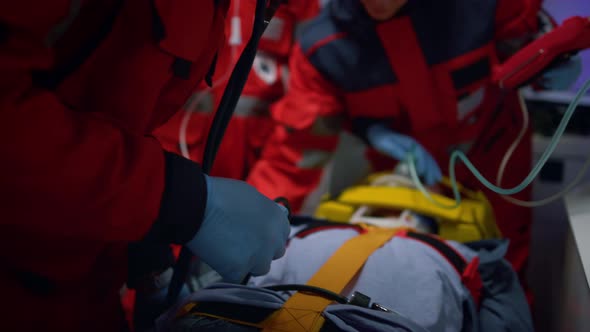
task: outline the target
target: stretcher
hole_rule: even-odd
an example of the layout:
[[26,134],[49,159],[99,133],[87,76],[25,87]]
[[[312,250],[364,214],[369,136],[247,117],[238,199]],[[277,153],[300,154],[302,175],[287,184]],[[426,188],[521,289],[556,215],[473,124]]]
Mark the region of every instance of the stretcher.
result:
[[[490,204],[483,193],[459,186],[463,202],[455,209],[445,209],[433,204],[415,187],[408,176],[397,173],[374,173],[360,183],[345,190],[335,198],[324,197],[313,216],[291,216],[293,229],[286,256],[274,263],[268,276],[252,278],[248,285],[231,285],[218,282],[199,290],[173,308],[160,319],[158,331],[302,331],[369,331],[393,331],[401,328],[407,331],[441,331],[457,328],[468,321],[474,324],[482,320],[489,321],[484,331],[510,330],[499,323],[507,317],[515,318],[521,331],[530,331],[530,315],[524,295],[514,272],[502,258],[507,244],[502,241]],[[415,292],[425,302],[418,306],[447,316],[434,320],[403,305],[380,298],[379,292],[402,292],[395,295],[403,301],[411,301]],[[432,198],[446,205],[453,203],[450,182],[445,178],[437,188],[430,188]],[[399,281],[408,283],[410,289],[400,289],[376,280],[374,273],[395,273]],[[400,261],[398,256],[383,256],[383,252],[392,252],[415,259],[419,264]],[[478,240],[491,240],[491,247],[472,246]],[[442,299],[443,306],[436,306],[437,298],[461,299],[455,304]],[[338,231],[354,231],[356,235],[340,239]],[[368,291],[346,293],[351,285]],[[446,239],[470,244],[448,244]],[[506,293],[492,295],[496,289],[504,289]],[[502,313],[497,317],[488,320],[490,313]],[[345,319],[349,329],[338,326]],[[412,276],[422,274],[414,283]],[[476,331],[472,325],[464,331]],[[509,277],[500,280],[496,276]],[[485,263],[480,266],[480,257]],[[421,278],[429,281],[420,283]]]
[[[492,208],[483,192],[470,190],[464,187],[459,186],[462,197],[461,204],[455,209],[446,209],[431,203],[412,183],[408,177],[389,173],[377,173],[371,175],[358,185],[350,187],[334,198],[324,197],[315,212],[314,217],[342,223],[367,224],[388,228],[404,227],[413,229],[417,231],[436,234],[445,239],[457,241],[462,243],[487,239],[501,238],[501,233],[496,224]],[[452,197],[452,188],[448,178],[444,178],[441,184],[431,192],[432,198],[444,205],[452,205],[454,201]]]
[[[398,174],[378,173],[370,176],[360,184],[347,189],[334,199],[325,198],[313,217],[292,216],[293,229],[286,256],[274,263],[268,275],[251,279],[248,285],[213,284],[196,292],[161,317],[158,331],[302,331],[432,331],[441,331],[463,327],[463,331],[477,331],[476,325],[483,321],[487,324],[481,331],[503,331],[516,326],[523,331],[531,330],[530,316],[524,294],[511,267],[502,259],[507,243],[498,239],[501,235],[495,223],[490,204],[482,193],[461,188],[462,204],[456,209],[446,210],[430,204],[407,177]],[[442,187],[433,189],[434,200],[449,201],[449,181],[444,179]],[[443,315],[434,320],[428,315],[410,310],[413,304],[400,305],[397,301],[427,301],[415,307]],[[375,273],[396,274],[389,283],[401,282],[411,286],[387,285],[375,278]],[[396,302],[382,296],[380,292],[395,293]],[[422,264],[405,261],[396,255],[411,257]],[[449,243],[446,239],[471,243],[467,245]],[[484,244],[474,241],[497,238]],[[503,319],[512,322],[504,327]]]
[[465,245],[447,242],[436,236],[399,228],[386,228],[361,224],[334,223],[312,218],[294,217],[297,221],[286,256],[274,262],[269,275],[253,278],[247,286],[218,283],[196,292],[178,304],[158,320],[157,331],[167,332],[180,331],[274,332],[285,331],[301,332],[342,331],[484,331],[532,331],[530,315],[524,294],[510,265],[502,259],[507,243],[502,241],[488,241],[484,243]]

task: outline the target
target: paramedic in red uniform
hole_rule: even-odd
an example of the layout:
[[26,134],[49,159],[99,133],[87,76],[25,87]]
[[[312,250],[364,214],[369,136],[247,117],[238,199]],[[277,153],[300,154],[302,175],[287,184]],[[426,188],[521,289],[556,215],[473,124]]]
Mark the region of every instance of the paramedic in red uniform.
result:
[[198,164],[164,151],[150,133],[179,109],[198,83],[211,72],[215,54],[224,41],[224,21],[229,1],[217,0],[86,0],[36,1],[5,1],[0,7],[0,152],[2,159],[0,166],[0,292],[3,296],[2,331],[116,331],[124,329],[125,324],[119,302],[119,291],[132,274],[165,267],[145,266],[131,260],[128,272],[128,244],[144,248],[168,248],[170,244],[183,244],[232,282],[239,281],[249,273],[256,275],[267,273],[272,259],[283,255],[289,227],[285,211],[246,183],[204,175]]
[[[297,34],[319,12],[321,0],[299,0],[287,2],[278,9],[265,32],[261,38],[251,72],[227,129],[211,174],[236,179],[244,179],[254,164],[259,159],[262,148],[272,132],[273,122],[269,114],[269,105],[284,95],[286,88],[288,59]],[[203,83],[182,110],[154,133],[165,149],[181,154],[197,162],[201,161],[206,143],[208,129],[223,93],[228,78],[251,33],[254,2],[250,0],[234,0],[229,8],[226,29],[227,40],[218,60],[214,77],[216,82],[211,89]]]
[[[290,77],[288,94],[271,108],[272,117],[280,124],[247,180],[269,197],[283,196],[289,199],[294,209],[300,208],[303,200],[317,185],[323,168],[337,145],[338,135],[342,128],[347,128],[365,140],[372,147],[367,154],[375,171],[390,170],[414,147],[417,160],[417,171],[428,185],[436,183],[448,170],[450,152],[455,149],[462,149],[487,179],[495,180],[502,157],[519,132],[522,122],[516,91],[502,92],[490,82],[491,68],[527,42],[539,32],[537,17],[540,10],[540,0],[453,0],[447,1],[425,0],[332,0],[302,34],[290,59]],[[458,179],[463,185],[484,190],[493,205],[496,218],[503,234],[512,241],[507,258],[521,273],[528,256],[532,210],[511,204],[483,187],[460,163],[457,171]],[[502,185],[511,188],[522,181],[529,172],[531,161],[531,134],[530,129],[514,153]],[[532,192],[529,187],[515,197],[529,200]]]

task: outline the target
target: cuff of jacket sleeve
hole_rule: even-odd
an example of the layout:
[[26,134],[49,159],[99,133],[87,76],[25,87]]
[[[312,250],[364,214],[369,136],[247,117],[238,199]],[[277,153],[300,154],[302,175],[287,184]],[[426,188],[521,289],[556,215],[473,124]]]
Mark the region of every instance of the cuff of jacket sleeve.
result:
[[176,154],[165,152],[165,186],[160,207],[159,217],[146,236],[145,240],[154,243],[164,243],[183,244],[191,240],[199,229],[203,221],[207,197],[207,189],[205,177],[199,165]]

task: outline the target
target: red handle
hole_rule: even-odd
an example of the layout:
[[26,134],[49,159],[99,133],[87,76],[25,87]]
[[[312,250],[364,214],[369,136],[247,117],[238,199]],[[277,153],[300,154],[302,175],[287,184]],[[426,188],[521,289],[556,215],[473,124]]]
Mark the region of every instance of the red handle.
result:
[[559,56],[588,48],[590,48],[590,18],[584,18],[579,16],[575,16],[568,19],[559,26],[531,43],[519,51],[502,64],[495,67],[493,71],[492,81],[502,88],[510,89],[515,88],[529,80],[534,76],[542,71],[555,60]]

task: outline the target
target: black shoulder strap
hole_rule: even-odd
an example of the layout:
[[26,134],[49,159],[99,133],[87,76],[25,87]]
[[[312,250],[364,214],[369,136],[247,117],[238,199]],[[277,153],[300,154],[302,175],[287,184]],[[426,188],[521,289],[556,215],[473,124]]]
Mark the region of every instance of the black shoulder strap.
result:
[[318,219],[313,217],[305,216],[292,216],[290,220],[293,226],[305,226],[297,232],[294,236],[298,238],[303,238],[318,231],[329,229],[353,229],[358,232],[362,232],[362,228],[358,225],[346,223],[335,222],[327,220]]
[[412,232],[407,232],[407,237],[408,237],[421,242],[435,249],[448,260],[459,273],[461,275],[465,269],[467,265],[467,263],[464,258],[451,247],[443,241],[436,238],[427,234]]

